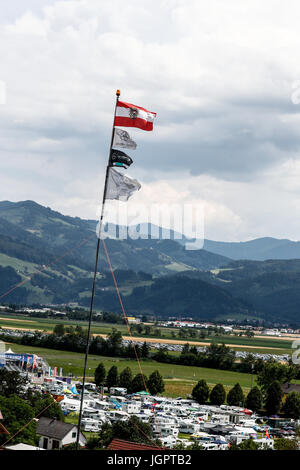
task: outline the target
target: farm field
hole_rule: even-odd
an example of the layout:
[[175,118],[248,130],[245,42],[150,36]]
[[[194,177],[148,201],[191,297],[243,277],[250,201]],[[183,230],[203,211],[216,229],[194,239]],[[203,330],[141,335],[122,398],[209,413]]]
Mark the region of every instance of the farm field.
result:
[[[225,335],[215,336],[198,339],[191,338],[190,336],[185,338],[173,338],[172,332],[178,333],[178,329],[172,328],[162,328],[158,327],[161,333],[159,337],[152,335],[147,336],[144,334],[139,335],[135,330],[133,333],[133,337],[138,340],[147,340],[153,342],[159,342],[159,340],[176,344],[185,344],[187,341],[192,344],[200,346],[214,342],[223,342],[238,351],[247,350],[250,352],[277,354],[291,354],[291,349],[292,341],[288,339],[259,337],[249,338],[230,335]],[[71,326],[79,325],[83,327],[87,327],[87,322],[81,321],[54,319],[43,319],[26,316],[5,314],[0,313],[0,327],[18,329],[38,330],[48,332],[52,332],[55,325],[61,323],[67,326]],[[121,332],[123,336],[128,336],[127,326],[122,324],[96,323],[92,323],[92,334],[106,335],[111,332],[113,327],[117,328]]]

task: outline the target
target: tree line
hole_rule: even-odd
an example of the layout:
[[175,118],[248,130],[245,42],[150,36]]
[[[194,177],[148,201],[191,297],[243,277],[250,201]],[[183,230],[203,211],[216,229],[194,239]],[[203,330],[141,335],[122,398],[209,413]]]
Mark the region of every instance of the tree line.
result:
[[[290,392],[284,400],[284,395],[282,389],[282,383],[278,380],[274,380],[269,383],[262,383],[262,380],[258,380],[262,387],[257,386],[252,387],[246,397],[239,383],[237,383],[231,388],[227,395],[224,386],[220,383],[216,384],[211,390],[205,380],[200,380],[195,386],[192,391],[192,398],[200,404],[208,404],[219,406],[226,403],[231,406],[237,406],[241,407],[245,406],[254,412],[264,413],[269,416],[282,414],[285,418],[300,419],[300,393],[296,391]],[[262,379],[261,375],[258,379]]]
[[103,362],[100,362],[95,370],[94,378],[97,386],[107,386],[108,388],[113,387],[119,387],[126,388],[128,393],[133,393],[149,390],[151,395],[155,395],[161,393],[165,390],[164,380],[158,370],[156,370],[150,374],[149,379],[146,375],[139,373],[133,376],[132,370],[128,367],[124,368],[122,372],[119,375],[117,366],[112,366],[107,373]]
[[[224,344],[212,343],[207,346],[205,351],[198,351],[196,347],[185,344],[179,355],[170,354],[165,346],[160,347],[156,352],[151,353],[150,348],[146,341],[141,346],[135,345],[131,342],[126,345],[123,343],[122,334],[118,329],[112,327],[112,331],[104,338],[97,336],[91,337],[89,350],[91,354],[112,357],[136,358],[137,356],[143,360],[150,359],[158,362],[198,367],[202,367],[248,373],[258,374],[263,371],[266,363],[274,363],[276,367],[276,371],[280,377],[280,382],[283,376],[286,382],[290,382],[293,379],[300,379],[300,366],[290,363],[286,365],[277,363],[274,359],[264,360],[255,358],[253,355],[249,354],[244,358],[237,361],[235,356],[235,352]],[[14,337],[14,342],[20,344],[59,350],[64,350],[84,353],[86,344],[87,334],[87,330],[78,325],[76,327],[70,326],[66,326],[62,323],[55,326],[52,334],[48,334],[37,331],[32,335],[27,333],[19,337]],[[0,333],[0,338],[4,340],[11,341],[13,337]]]

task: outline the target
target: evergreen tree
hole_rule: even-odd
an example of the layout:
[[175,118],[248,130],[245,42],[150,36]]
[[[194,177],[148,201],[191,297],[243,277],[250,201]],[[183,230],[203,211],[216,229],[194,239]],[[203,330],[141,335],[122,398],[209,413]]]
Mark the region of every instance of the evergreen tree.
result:
[[165,388],[163,379],[161,375],[158,370],[156,370],[150,375],[148,380],[147,383],[148,388],[151,395],[155,395],[163,392]]
[[192,395],[193,399],[197,401],[200,404],[204,404],[207,402],[209,395],[209,388],[205,380],[200,380],[195,386],[192,391]]
[[120,373],[119,382],[120,387],[126,388],[129,393],[131,392],[131,388],[133,377],[133,375],[131,369],[128,367],[127,367]]
[[0,369],[0,395],[4,396],[9,397],[14,394],[20,397],[24,396],[24,387],[26,383],[26,379],[20,375],[18,371],[9,371],[3,368],[4,369]]
[[104,384],[105,376],[106,376],[106,372],[104,364],[101,362],[100,362],[95,370],[94,377],[96,385],[99,386]]
[[226,399],[226,393],[224,388],[222,384],[219,383],[218,385],[217,383],[210,393],[210,402],[212,405],[216,405],[218,406],[223,405]]
[[267,414],[270,415],[276,415],[280,412],[282,397],[283,395],[281,385],[279,381],[274,381],[268,388],[266,394],[265,406]]
[[106,379],[106,384],[108,388],[118,386],[119,380],[118,374],[118,370],[116,366],[112,366],[108,372]]
[[141,357],[146,358],[149,356],[149,349],[150,349],[148,345],[145,340],[142,346],[141,351]]
[[106,342],[109,350],[112,354],[114,356],[119,356],[121,352],[122,346],[122,335],[120,331],[119,331],[115,328],[113,328],[111,333],[108,334]]
[[145,384],[147,384],[147,378],[145,375],[138,373],[133,379],[131,385],[131,390],[133,393],[143,391],[145,391]]
[[294,419],[300,419],[300,393],[295,391],[293,391],[288,394],[285,402],[283,406],[283,410],[286,417]]
[[241,387],[239,383],[238,383],[228,392],[227,401],[228,405],[233,406],[243,406],[244,404],[245,398]]
[[246,401],[246,407],[255,412],[259,411],[262,407],[262,394],[259,388],[255,387],[250,390],[250,391],[247,396]]

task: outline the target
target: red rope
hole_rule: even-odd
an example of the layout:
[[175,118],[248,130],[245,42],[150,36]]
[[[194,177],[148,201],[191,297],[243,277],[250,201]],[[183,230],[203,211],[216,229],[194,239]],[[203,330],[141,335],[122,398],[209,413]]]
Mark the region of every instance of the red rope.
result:
[[[149,393],[147,385],[145,380],[140,361],[133,338],[125,310],[118,286],[113,270],[108,252],[106,245],[103,239],[102,240],[103,246],[105,251],[106,257],[112,276],[115,287],[117,294],[121,307],[123,314],[131,340],[140,371],[144,385],[146,391]],[[159,427],[157,423],[155,414],[154,407],[152,409],[154,417],[155,425],[160,437],[162,437],[161,434]]]

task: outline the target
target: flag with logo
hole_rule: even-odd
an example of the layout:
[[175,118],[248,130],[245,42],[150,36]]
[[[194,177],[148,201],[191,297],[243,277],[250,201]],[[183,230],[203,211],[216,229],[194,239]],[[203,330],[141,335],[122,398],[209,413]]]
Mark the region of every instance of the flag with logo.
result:
[[117,147],[131,149],[135,150],[137,146],[136,142],[132,140],[128,132],[122,129],[118,128],[116,128],[114,134],[113,147]]
[[124,167],[126,170],[133,162],[133,161],[130,156],[129,156],[124,152],[116,149],[112,149],[111,151],[110,160],[111,165],[114,166]]
[[106,199],[114,200],[127,201],[131,197],[133,193],[141,188],[141,184],[137,180],[124,175],[113,168],[109,167],[109,173],[107,185],[106,195]]
[[153,131],[153,122],[156,116],[156,113],[148,111],[148,110],[139,106],[132,104],[119,101],[118,100],[117,104],[115,120],[114,125],[121,127],[134,127],[139,128],[146,131]]

